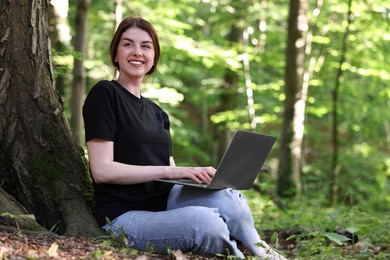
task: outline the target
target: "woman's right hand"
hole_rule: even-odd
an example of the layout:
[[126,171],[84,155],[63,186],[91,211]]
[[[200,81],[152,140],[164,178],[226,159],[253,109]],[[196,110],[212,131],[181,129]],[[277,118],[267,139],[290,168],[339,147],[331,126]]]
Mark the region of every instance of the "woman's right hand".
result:
[[171,166],[167,173],[166,179],[191,179],[195,181],[197,183],[201,183],[210,184],[212,179],[215,174],[216,170],[215,168],[210,166],[208,167],[183,167]]

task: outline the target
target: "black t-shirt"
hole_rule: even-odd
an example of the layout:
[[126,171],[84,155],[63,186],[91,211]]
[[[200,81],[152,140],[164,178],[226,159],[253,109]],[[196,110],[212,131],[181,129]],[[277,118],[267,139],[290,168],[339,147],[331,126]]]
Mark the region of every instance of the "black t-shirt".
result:
[[[152,101],[144,97],[139,98],[133,95],[115,81],[105,81],[98,82],[87,95],[83,108],[86,142],[96,138],[109,140],[114,142],[114,161],[134,165],[169,165],[169,158],[172,153],[172,143],[169,129],[170,125],[168,115]],[[173,185],[160,182],[150,182],[132,185],[98,184],[94,182],[95,199],[96,203],[95,212],[96,218],[100,226],[106,224],[106,217],[111,220],[128,211],[137,210],[158,211],[166,209],[167,196]]]

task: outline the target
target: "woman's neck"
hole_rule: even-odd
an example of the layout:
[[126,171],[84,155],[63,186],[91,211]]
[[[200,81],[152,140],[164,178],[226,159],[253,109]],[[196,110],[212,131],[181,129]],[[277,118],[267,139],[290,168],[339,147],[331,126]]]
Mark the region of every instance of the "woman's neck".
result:
[[141,97],[141,92],[142,80],[141,78],[136,80],[130,80],[124,79],[124,78],[119,76],[117,80],[116,81],[124,88],[135,96],[139,98]]

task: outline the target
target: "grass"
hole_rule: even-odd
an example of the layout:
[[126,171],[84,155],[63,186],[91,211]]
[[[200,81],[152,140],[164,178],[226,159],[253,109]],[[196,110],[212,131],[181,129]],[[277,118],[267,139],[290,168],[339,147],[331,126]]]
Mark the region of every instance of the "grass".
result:
[[256,227],[263,238],[268,237],[275,232],[278,233],[279,241],[282,240],[286,243],[282,251],[288,254],[290,259],[390,259],[390,215],[388,210],[383,210],[379,211],[369,207],[360,205],[349,206],[343,205],[335,207],[327,207],[322,201],[314,199],[303,199],[299,200],[283,201],[284,209],[280,209],[267,197],[261,196],[257,193],[250,191],[244,193],[252,210],[255,220]]

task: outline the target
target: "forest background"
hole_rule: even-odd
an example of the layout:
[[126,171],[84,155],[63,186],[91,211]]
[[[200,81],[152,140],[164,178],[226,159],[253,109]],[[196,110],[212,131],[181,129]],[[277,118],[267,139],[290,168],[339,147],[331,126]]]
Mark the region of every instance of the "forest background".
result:
[[[81,106],[87,92],[98,80],[114,78],[109,61],[108,47],[116,25],[125,16],[143,17],[154,25],[159,35],[162,52],[157,74],[145,84],[143,95],[156,101],[170,116],[175,159],[179,165],[217,165],[234,130],[241,129],[273,135],[278,138],[262,172],[251,191],[244,191],[254,212],[257,227],[262,235],[271,237],[270,231],[301,241],[294,254],[303,258],[314,254],[335,256],[372,257],[384,258],[390,256],[390,160],[389,156],[390,148],[390,70],[387,57],[390,52],[390,3],[385,0],[316,1],[214,0],[190,1],[186,0],[170,1],[61,1],[52,0],[49,12],[50,35],[56,84],[74,135],[84,148]],[[353,245],[360,239],[359,249],[353,246],[345,253],[345,247],[340,247],[345,238],[335,235],[349,233]],[[297,17],[295,24],[290,17]]]

